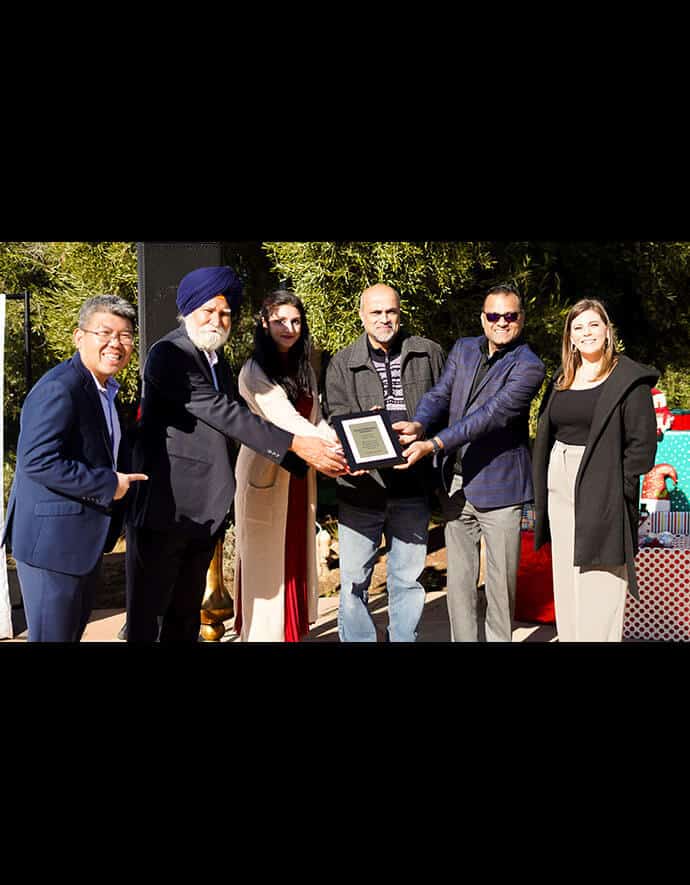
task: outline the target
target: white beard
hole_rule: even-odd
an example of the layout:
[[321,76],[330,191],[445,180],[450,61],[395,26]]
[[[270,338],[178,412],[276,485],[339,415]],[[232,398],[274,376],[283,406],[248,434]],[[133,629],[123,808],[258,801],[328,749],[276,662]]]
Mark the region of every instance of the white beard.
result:
[[224,330],[218,330],[210,328],[206,329],[197,329],[189,322],[187,317],[184,318],[185,327],[190,339],[195,346],[201,350],[207,352],[213,352],[223,347],[229,337],[230,329]]

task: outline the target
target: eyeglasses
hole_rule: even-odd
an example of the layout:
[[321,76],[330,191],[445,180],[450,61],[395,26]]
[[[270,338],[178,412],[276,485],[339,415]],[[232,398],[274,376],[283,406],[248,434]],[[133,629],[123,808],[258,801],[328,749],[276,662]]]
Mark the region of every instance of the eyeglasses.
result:
[[126,346],[132,346],[135,339],[134,333],[127,331],[116,332],[116,331],[104,329],[102,330],[91,330],[82,328],[82,331],[94,334],[102,342],[106,342],[112,340],[116,340]]
[[518,311],[516,312],[497,313],[493,312],[484,312],[484,314],[490,323],[496,323],[502,316],[509,324],[517,321],[522,311]]

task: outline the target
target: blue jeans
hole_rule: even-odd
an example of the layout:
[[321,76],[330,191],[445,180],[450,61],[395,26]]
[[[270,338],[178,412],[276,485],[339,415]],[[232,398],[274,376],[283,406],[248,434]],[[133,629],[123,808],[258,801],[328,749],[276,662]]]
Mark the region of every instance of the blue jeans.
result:
[[368,610],[368,594],[377,552],[384,533],[387,541],[387,582],[389,609],[388,635],[391,642],[414,642],[417,636],[417,627],[424,608],[425,591],[419,580],[425,565],[430,509],[426,497],[388,499],[385,511],[358,507],[339,501],[339,526],[338,535],[341,585],[338,618],[338,633],[341,642],[376,642],[375,624]]

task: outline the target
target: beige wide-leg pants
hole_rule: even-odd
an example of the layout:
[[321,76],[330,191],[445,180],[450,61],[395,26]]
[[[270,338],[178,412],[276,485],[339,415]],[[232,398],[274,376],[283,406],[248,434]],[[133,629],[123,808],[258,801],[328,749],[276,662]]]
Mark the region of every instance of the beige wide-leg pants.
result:
[[627,586],[627,566],[620,566],[583,568],[573,565],[574,553],[574,490],[576,475],[586,446],[565,445],[556,440],[551,452],[548,470],[548,512],[550,525],[556,624],[559,642],[621,642],[622,636]]

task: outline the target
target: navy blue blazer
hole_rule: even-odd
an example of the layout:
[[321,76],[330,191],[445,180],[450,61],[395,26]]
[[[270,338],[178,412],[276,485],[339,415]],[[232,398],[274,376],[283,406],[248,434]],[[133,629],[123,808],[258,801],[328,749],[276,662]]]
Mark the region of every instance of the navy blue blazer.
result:
[[[111,526],[113,497],[118,485],[107,425],[94,379],[77,352],[72,358],[48,371],[29,392],[21,411],[16,470],[9,500],[3,542],[7,541],[16,559],[37,567],[76,576],[85,575],[93,570],[104,550]],[[124,434],[120,448],[122,455],[125,443]]]
[[444,444],[442,470],[445,488],[449,488],[458,447],[461,453],[464,491],[468,500],[476,507],[491,509],[522,503],[533,499],[532,471],[529,450],[529,410],[531,401],[539,390],[545,375],[545,367],[526,343],[518,343],[491,366],[471,400],[470,394],[474,378],[482,356],[480,346],[483,336],[458,339],[451,351],[439,381],[421,400],[413,420],[420,422],[425,429],[448,414],[448,427],[436,434]]

